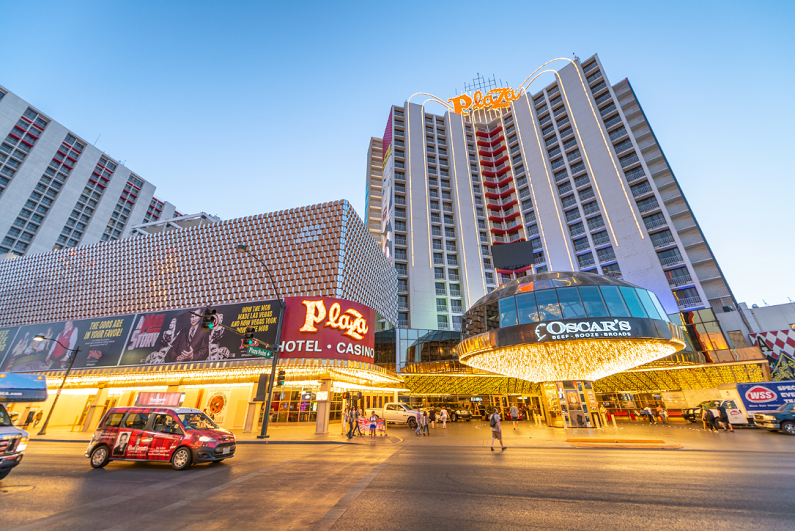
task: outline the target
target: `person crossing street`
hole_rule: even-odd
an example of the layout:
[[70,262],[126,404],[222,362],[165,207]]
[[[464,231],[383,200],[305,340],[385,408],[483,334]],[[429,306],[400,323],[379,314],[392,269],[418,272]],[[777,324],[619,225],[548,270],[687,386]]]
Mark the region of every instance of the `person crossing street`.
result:
[[516,430],[518,426],[519,415],[519,411],[515,403],[510,408],[510,413],[511,419],[513,423],[513,429]]

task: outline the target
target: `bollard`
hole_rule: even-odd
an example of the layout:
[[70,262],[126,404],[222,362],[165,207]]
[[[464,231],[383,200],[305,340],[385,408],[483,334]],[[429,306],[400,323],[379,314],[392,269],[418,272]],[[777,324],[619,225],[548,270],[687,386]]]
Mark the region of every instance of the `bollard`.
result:
[[617,428],[616,419],[615,415],[612,415],[612,421],[614,428],[618,429]]

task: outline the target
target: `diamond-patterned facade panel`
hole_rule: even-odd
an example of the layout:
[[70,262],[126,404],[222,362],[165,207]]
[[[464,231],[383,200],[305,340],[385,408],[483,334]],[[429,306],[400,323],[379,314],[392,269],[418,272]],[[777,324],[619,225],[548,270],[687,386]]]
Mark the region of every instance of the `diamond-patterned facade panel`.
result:
[[342,297],[371,307],[394,325],[397,321],[396,271],[383,254],[370,251],[377,246],[348,202],[343,200],[136,237],[0,261],[0,326],[6,326],[220,304],[276,298],[265,267],[247,254],[235,252],[237,244],[242,243],[268,264],[281,296],[317,296]]

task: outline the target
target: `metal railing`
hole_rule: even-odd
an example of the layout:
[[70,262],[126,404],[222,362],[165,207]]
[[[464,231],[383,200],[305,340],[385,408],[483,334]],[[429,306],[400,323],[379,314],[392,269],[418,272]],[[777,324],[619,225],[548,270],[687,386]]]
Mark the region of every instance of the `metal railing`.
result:
[[565,112],[566,112],[566,110],[565,106],[562,106],[554,111],[553,113],[555,117],[557,117]]
[[548,147],[553,144],[557,142],[557,138],[558,137],[554,136],[552,137],[551,137],[545,141],[545,146]]
[[619,271],[604,271],[604,276],[611,278],[618,279],[623,279],[623,274]]
[[577,149],[567,155],[567,160],[570,162],[577,159],[581,157],[581,153],[579,149]]
[[574,184],[576,188],[580,188],[586,185],[591,182],[589,178],[586,174],[585,176],[582,176],[575,179]]
[[694,297],[691,297],[679,299],[677,300],[678,306],[681,309],[695,307],[703,304],[701,298],[698,296]]
[[641,168],[637,169],[632,171],[626,174],[625,175],[627,182],[629,183],[639,179],[645,175],[645,171]]
[[677,287],[693,283],[692,277],[688,274],[689,275],[682,275],[674,277],[668,279],[669,286],[673,287]]
[[605,127],[609,128],[621,122],[621,118],[620,115],[618,115],[605,122]]
[[544,256],[536,258],[533,260],[533,264],[536,265],[543,263],[545,263],[546,260]]
[[606,237],[594,238],[593,243],[597,246],[609,243],[609,237],[605,236]]
[[617,140],[622,137],[627,135],[627,131],[625,127],[622,127],[610,133],[609,136],[610,140],[613,141]]
[[676,265],[684,262],[684,261],[682,256],[669,256],[671,257],[660,258],[660,262],[662,266],[666,267]]
[[597,218],[590,220],[589,219],[588,225],[590,230],[594,230],[605,226],[605,221],[601,218],[597,217]]
[[556,182],[557,183],[558,183],[568,178],[568,173],[565,171],[554,174]]
[[440,288],[438,287],[435,289],[436,295],[446,295],[446,292],[445,288]]
[[576,236],[585,233],[585,229],[584,226],[580,225],[578,226],[570,227],[570,232],[571,236]]
[[665,236],[657,239],[653,239],[652,242],[654,247],[657,248],[663,247],[674,244],[675,240],[672,235],[668,235],[670,236]]
[[645,221],[644,223],[645,225],[648,230],[654,229],[659,227],[667,225],[667,221],[663,218],[662,219],[658,219],[651,221]]
[[601,71],[599,71],[594,74],[586,78],[589,85],[591,84],[598,79],[602,77],[602,75],[603,75]]
[[595,264],[594,258],[590,257],[592,258],[586,258],[578,261],[579,265],[580,268],[587,267]]
[[398,245],[406,245],[406,238],[404,237],[396,237],[395,239],[395,243]]
[[575,244],[574,249],[575,247],[575,252],[579,252],[588,249],[590,249],[590,245],[587,239],[588,238],[585,238],[581,240],[581,244],[579,239]]
[[652,187],[647,183],[638,187],[632,188],[632,193],[633,197],[638,197],[643,195],[652,191]]
[[450,296],[455,297],[461,297],[461,291],[459,290],[452,290],[451,288],[450,295]]
[[559,194],[562,195],[571,191],[572,187],[571,183],[567,183],[559,187]]
[[586,73],[590,72],[592,70],[598,66],[598,64],[594,59],[594,61],[590,63],[590,64],[583,68],[583,72]]
[[576,198],[572,197],[568,197],[563,200],[562,205],[563,203],[563,208],[567,208],[575,204],[576,204]]
[[611,113],[616,110],[616,104],[612,103],[606,107],[605,108],[600,110],[600,112],[601,116],[605,116]]
[[638,204],[639,212],[644,213],[649,212],[658,208],[659,208],[659,205],[656,200],[655,201],[644,204]]
[[635,163],[639,161],[639,158],[636,152],[631,155],[620,159],[620,163],[622,167],[622,168],[630,165]]
[[597,99],[596,100],[597,105],[600,105],[605,102],[612,98],[609,92],[602,96]]
[[585,205],[584,205],[583,209],[585,214],[587,215],[596,212],[598,212],[600,209],[599,205],[595,202],[591,203],[589,203]]
[[558,168],[562,166],[564,163],[563,157],[554,161],[552,162],[551,166],[553,170]]
[[556,147],[548,152],[548,156],[551,158],[561,153],[561,150],[559,146]]
[[616,255],[613,253],[605,253],[598,256],[601,263],[610,262],[608,261],[613,261],[616,259]]
[[569,222],[576,220],[581,218],[581,215],[578,209],[567,212],[566,213],[566,221]]
[[625,140],[627,141],[622,142],[619,144],[614,146],[615,151],[617,155],[621,155],[620,154],[633,148],[632,142],[629,140]]
[[595,195],[593,189],[587,189],[580,194],[580,200],[586,200],[594,197]]

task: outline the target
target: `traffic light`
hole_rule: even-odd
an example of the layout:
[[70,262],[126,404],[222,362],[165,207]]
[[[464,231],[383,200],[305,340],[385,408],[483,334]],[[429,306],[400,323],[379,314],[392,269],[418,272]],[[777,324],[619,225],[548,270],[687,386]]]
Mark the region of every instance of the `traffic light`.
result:
[[283,386],[285,382],[285,371],[283,370],[279,370],[277,378],[277,385],[279,386]]
[[255,329],[251,327],[247,327],[245,332],[243,340],[243,345],[247,347],[250,346],[254,345],[255,341],[253,336]]
[[204,314],[202,324],[201,326],[202,330],[211,330],[215,327],[216,323],[216,311],[212,306],[207,306]]
[[351,398],[351,393],[349,392],[344,392],[342,396],[343,399],[348,400]]

